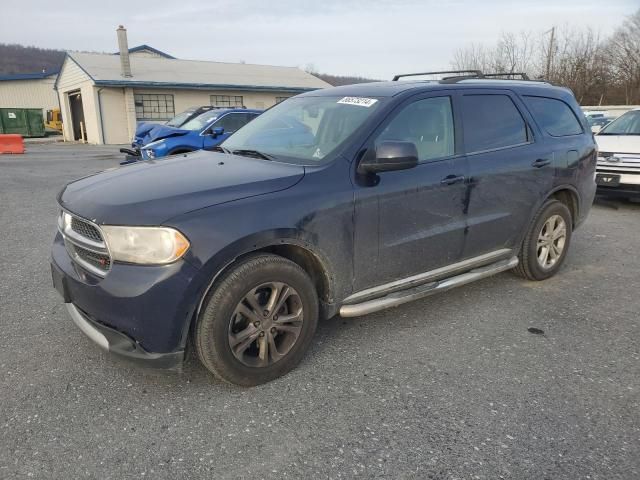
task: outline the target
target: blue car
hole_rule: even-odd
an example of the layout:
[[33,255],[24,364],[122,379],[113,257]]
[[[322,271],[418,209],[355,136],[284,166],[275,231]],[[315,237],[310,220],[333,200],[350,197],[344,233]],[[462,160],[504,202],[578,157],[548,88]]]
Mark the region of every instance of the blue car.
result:
[[151,141],[150,138],[154,129],[165,126],[179,128],[187,122],[205,112],[212,110],[214,106],[202,106],[198,107],[192,107],[182,112],[163,124],[161,124],[154,122],[139,122],[137,125],[135,134],[132,143],[132,147],[139,152],[140,147]]
[[215,108],[200,115],[186,122],[181,128],[177,128],[161,125],[153,129],[150,133],[150,142],[140,148],[142,159],[151,159],[203,149],[208,150],[218,145],[236,131],[258,116],[263,111],[257,110],[221,108]]

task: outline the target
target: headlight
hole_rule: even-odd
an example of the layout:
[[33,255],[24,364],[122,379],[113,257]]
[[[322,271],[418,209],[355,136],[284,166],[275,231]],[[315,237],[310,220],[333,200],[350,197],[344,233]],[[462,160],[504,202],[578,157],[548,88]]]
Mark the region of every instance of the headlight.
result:
[[158,140],[145,145],[141,148],[146,154],[148,158],[153,159],[154,159],[156,155],[155,153],[155,149],[163,149],[166,145],[164,140]]
[[58,218],[58,226],[60,231],[63,232],[71,225],[72,216],[65,212],[66,211],[61,210],[59,215]]
[[107,246],[113,259],[119,261],[140,264],[155,265],[171,263],[181,258],[188,249],[190,244],[186,237],[175,229],[167,227],[139,227],[117,226],[100,226],[104,233]]

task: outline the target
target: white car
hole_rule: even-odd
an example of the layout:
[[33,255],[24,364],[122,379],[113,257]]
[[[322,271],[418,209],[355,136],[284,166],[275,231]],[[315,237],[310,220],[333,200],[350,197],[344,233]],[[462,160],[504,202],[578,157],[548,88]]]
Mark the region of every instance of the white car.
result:
[[611,196],[624,197],[636,199],[640,198],[640,109],[635,109],[627,112],[603,128],[595,137],[599,150],[596,177],[596,182],[598,186],[598,193]]

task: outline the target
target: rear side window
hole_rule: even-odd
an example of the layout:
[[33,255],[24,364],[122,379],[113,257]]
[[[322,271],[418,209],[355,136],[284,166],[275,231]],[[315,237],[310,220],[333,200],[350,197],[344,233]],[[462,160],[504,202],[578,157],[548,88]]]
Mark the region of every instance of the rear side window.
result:
[[503,148],[524,144],[529,141],[527,124],[509,96],[505,95],[485,94],[479,95],[463,95],[462,100],[464,131],[464,142],[467,153]]
[[580,123],[570,107],[561,100],[543,97],[525,96],[524,99],[536,119],[548,134],[554,136],[566,136],[575,135],[583,133]]

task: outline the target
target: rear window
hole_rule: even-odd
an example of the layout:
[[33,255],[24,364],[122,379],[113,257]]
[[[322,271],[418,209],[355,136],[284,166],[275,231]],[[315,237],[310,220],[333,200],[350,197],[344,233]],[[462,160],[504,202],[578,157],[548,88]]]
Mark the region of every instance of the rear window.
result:
[[497,94],[480,94],[478,95],[464,95],[462,101],[464,128],[464,142],[467,153],[471,153],[520,145],[528,142],[528,130],[524,119],[509,96]]
[[524,99],[536,119],[548,134],[554,136],[567,136],[581,134],[583,131],[579,121],[569,106],[561,100],[543,97],[525,96]]

